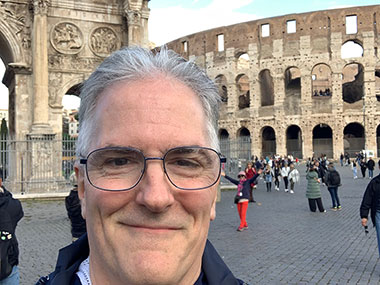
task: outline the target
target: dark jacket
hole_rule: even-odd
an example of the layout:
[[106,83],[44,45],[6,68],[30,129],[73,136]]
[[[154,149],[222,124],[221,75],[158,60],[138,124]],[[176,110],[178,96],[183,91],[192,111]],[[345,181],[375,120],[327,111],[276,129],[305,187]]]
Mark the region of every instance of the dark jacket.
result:
[[[250,195],[250,184],[254,182],[257,178],[259,175],[260,174],[256,174],[251,178],[246,180],[243,184],[242,194],[241,198],[244,199],[248,199],[249,201]],[[231,182],[236,185],[239,185],[240,181],[232,178],[226,175],[225,174],[225,178]]]
[[331,179],[332,173],[336,173],[335,175],[337,174],[340,178],[340,176],[339,172],[335,169],[330,169],[326,171],[325,180],[325,184],[326,182],[327,187],[331,187],[333,188],[341,186],[341,184],[340,183],[336,184],[335,185]]
[[[49,275],[50,276],[40,278],[36,285],[41,285],[45,284],[50,285],[71,285],[80,284],[76,273],[82,261],[88,257],[89,253],[87,234],[85,234],[78,240],[72,244],[60,250],[56,267],[54,272]],[[207,240],[202,259],[202,266],[200,278],[198,279],[194,285],[242,285],[247,284],[233,276],[233,275],[210,242]]]
[[78,238],[86,232],[86,223],[82,216],[81,211],[81,206],[80,201],[78,195],[78,191],[74,190],[71,190],[69,195],[65,198],[65,204],[68,216],[70,220],[71,224],[71,229],[72,237]]
[[367,166],[369,170],[374,170],[375,164],[375,162],[371,159],[370,158],[367,162]]
[[375,221],[376,211],[377,205],[375,204],[379,201],[380,195],[380,175],[378,175],[371,180],[367,186],[367,187],[364,194],[360,208],[360,217],[362,218],[366,218],[368,219],[369,212],[370,212],[372,221],[374,226],[375,226]]
[[15,234],[17,223],[20,221],[24,214],[23,211],[22,206],[19,200],[13,198],[11,193],[3,187],[4,192],[0,194],[0,233],[1,237],[0,241],[1,257],[8,257],[8,262],[2,259],[0,263],[4,266],[9,263],[12,267],[19,264],[19,253],[18,242]]

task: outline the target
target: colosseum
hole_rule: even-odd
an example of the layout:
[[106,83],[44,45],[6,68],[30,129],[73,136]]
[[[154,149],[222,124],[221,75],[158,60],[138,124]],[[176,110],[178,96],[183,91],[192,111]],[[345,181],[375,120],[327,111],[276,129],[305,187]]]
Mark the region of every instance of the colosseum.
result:
[[252,155],[263,156],[274,154],[285,155],[290,154],[299,158],[306,158],[323,154],[330,158],[338,159],[341,153],[348,153],[352,156],[361,150],[372,150],[375,157],[380,157],[380,57],[378,48],[380,43],[380,5],[311,12],[261,19],[213,29],[185,36],[166,44],[171,48],[204,68],[209,76],[214,79],[219,87],[222,102],[218,126],[222,152],[228,156],[248,160]]

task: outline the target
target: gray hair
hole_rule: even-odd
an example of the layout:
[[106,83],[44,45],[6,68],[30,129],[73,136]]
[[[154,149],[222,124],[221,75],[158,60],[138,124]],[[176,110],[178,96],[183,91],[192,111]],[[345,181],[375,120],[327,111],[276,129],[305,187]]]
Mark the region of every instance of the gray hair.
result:
[[76,151],[77,157],[83,157],[87,155],[89,151],[89,143],[93,134],[94,111],[99,97],[103,91],[112,85],[119,82],[130,82],[155,77],[159,74],[167,75],[179,81],[188,87],[200,98],[206,118],[206,128],[210,143],[212,148],[219,150],[219,146],[217,134],[217,124],[219,104],[220,99],[217,87],[211,79],[193,62],[187,61],[173,51],[163,47],[156,53],[140,47],[127,47],[115,52],[105,59],[83,84],[80,96],[81,100],[79,115],[80,129]]

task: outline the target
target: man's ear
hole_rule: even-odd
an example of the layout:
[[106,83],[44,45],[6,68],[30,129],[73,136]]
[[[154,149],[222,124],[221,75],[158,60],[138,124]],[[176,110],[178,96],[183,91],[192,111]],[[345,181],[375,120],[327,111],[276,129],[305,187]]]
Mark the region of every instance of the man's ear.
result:
[[210,212],[210,220],[213,221],[215,219],[216,215],[216,209],[217,193],[218,189],[219,188],[215,187],[214,196],[211,207]]
[[85,196],[84,177],[85,173],[84,175],[83,167],[80,166],[78,162],[75,162],[74,166],[75,174],[77,179],[78,187],[78,196],[81,202],[81,212],[84,219],[86,218],[86,214],[85,216],[86,210],[86,201]]

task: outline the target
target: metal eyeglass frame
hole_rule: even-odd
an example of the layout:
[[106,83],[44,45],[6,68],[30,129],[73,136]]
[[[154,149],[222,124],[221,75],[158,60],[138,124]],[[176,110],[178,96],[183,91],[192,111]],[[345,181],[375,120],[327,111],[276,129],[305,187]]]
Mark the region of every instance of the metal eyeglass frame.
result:
[[[128,191],[132,189],[137,186],[142,179],[146,170],[146,162],[149,160],[161,160],[163,164],[163,169],[166,176],[172,185],[181,190],[191,191],[194,190],[200,190],[205,189],[211,187],[216,184],[220,176],[221,172],[221,164],[226,162],[226,158],[222,154],[211,148],[206,147],[194,146],[180,146],[182,147],[177,147],[167,150],[163,157],[145,157],[142,151],[138,149],[129,147],[107,147],[96,149],[92,151],[88,154],[86,158],[79,159],[79,164],[85,165],[87,179],[92,186],[100,190],[104,191],[115,192]],[[140,153],[144,159],[144,165],[140,176],[136,183],[132,186],[128,188],[124,189],[113,190],[95,186],[89,178],[87,165],[88,159],[90,155],[97,151],[106,150],[131,150],[136,151]],[[203,149],[210,150],[214,152],[218,155],[220,161],[219,164],[219,172],[215,181],[210,185],[205,187],[195,188],[185,188],[177,186],[170,178],[167,172],[165,165],[165,159],[168,153],[175,150],[179,149],[183,149],[186,148],[190,148]]]

